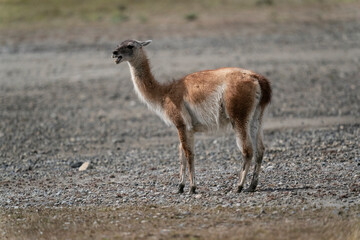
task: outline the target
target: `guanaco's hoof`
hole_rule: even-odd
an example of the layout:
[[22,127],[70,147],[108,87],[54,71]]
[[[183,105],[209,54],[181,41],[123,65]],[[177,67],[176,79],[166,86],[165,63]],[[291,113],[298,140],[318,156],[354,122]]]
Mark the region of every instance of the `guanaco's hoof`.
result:
[[249,188],[245,189],[244,192],[255,192],[256,186],[254,186],[250,185]]
[[243,186],[238,186],[237,193],[239,193],[243,190]]
[[190,190],[191,195],[192,194],[196,194],[196,186],[192,186]]
[[183,184],[179,184],[178,189],[178,193],[183,193],[184,191],[184,187],[185,185]]

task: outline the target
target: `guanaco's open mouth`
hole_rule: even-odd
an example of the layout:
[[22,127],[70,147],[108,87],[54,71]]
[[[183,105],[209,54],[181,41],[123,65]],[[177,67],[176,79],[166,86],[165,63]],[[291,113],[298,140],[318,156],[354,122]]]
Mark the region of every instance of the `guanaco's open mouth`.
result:
[[119,56],[113,55],[113,58],[116,58],[115,61],[116,64],[119,64],[122,59],[122,56]]

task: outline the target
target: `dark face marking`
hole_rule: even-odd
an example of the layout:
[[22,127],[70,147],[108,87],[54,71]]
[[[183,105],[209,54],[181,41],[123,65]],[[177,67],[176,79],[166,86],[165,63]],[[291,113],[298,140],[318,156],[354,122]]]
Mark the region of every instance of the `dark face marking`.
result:
[[111,57],[116,58],[114,63],[118,64],[123,61],[127,61],[131,60],[134,56],[137,49],[138,48],[142,46],[136,42],[132,40],[127,40],[123,42],[113,51],[113,56]]
[[116,58],[115,63],[119,63],[123,61],[131,61],[132,59],[138,55],[138,51],[143,47],[148,45],[153,41],[149,40],[145,41],[129,40],[126,40],[121,43],[113,52],[113,58]]

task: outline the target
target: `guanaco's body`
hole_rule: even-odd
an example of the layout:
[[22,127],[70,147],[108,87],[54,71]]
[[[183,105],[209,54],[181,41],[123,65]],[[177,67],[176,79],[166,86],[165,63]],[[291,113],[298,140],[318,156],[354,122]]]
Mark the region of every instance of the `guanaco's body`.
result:
[[179,80],[166,84],[161,84],[155,80],[151,72],[149,62],[144,51],[143,47],[151,43],[151,41],[142,42],[134,40],[126,40],[118,46],[113,55],[117,64],[124,61],[128,62],[135,90],[139,97],[143,101],[163,119],[166,124],[175,126],[179,134],[180,175],[179,192],[182,193],[185,185],[186,164],[189,168],[190,192],[195,193],[196,187],[194,161],[194,133],[221,129],[231,125],[235,132],[237,145],[241,151],[244,160],[238,185],[238,192],[242,191],[251,160],[254,156],[256,162],[253,177],[248,191],[254,191],[258,182],[258,178],[265,148],[262,139],[262,119],[264,111],[271,99],[271,89],[270,82],[264,77],[251,71],[238,68],[224,68],[202,71],[190,74]]

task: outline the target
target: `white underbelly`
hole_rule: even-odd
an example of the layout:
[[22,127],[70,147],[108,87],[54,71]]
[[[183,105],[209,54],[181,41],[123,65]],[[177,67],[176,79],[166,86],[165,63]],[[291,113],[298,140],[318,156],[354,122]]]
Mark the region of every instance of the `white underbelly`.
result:
[[226,112],[223,102],[219,100],[219,102],[215,104],[210,106],[206,106],[206,104],[194,104],[192,105],[185,102],[185,106],[183,110],[183,114],[187,127],[191,129],[196,132],[216,131],[218,130],[225,129],[229,126],[230,122],[229,116]]
[[199,103],[191,103],[184,101],[184,108],[185,113],[183,115],[185,116],[187,124],[192,127],[194,131],[211,131],[218,130],[224,128],[228,126],[230,122],[229,117],[226,111],[224,103],[224,98],[225,84],[221,85],[213,92],[203,101]]

